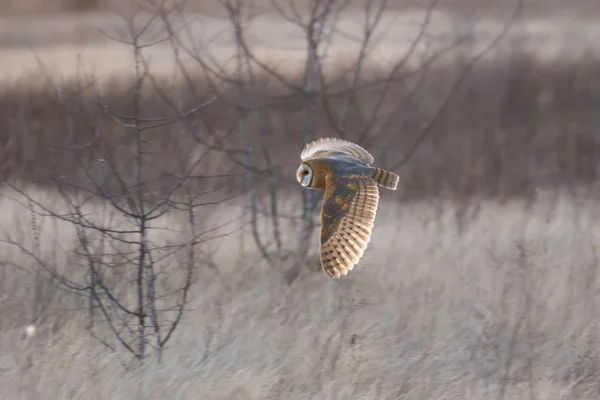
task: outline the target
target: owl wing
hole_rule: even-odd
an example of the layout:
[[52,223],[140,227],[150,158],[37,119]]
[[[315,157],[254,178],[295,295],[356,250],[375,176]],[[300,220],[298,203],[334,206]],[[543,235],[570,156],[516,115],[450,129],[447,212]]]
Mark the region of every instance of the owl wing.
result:
[[332,176],[327,178],[321,217],[322,221],[320,255],[322,267],[328,276],[338,278],[342,275],[346,275],[358,263],[364,252],[370,239],[378,205],[379,197],[378,187],[372,178],[365,176],[354,176],[338,178]]
[[309,158],[320,157],[327,157],[336,155],[340,155],[356,159],[368,165],[374,162],[373,156],[363,148],[357,144],[340,139],[334,138],[322,138],[307,144],[301,154],[301,161],[305,160]]

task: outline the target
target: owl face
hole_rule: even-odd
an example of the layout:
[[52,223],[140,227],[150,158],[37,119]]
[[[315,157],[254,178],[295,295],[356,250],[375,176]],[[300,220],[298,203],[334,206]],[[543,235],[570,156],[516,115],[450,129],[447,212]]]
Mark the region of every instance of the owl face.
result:
[[308,165],[304,163],[302,163],[299,167],[296,174],[296,177],[298,181],[303,187],[312,188],[313,178],[313,173],[312,168]]

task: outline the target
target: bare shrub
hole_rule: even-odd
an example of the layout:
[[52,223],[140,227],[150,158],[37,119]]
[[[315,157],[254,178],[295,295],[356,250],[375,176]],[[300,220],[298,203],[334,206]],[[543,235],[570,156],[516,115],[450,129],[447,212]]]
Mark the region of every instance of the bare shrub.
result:
[[[123,102],[129,106],[119,110],[104,102],[102,89],[95,86],[93,79],[77,90],[90,91],[96,104],[87,104],[75,112],[72,101],[79,95],[67,92],[62,84],[49,77],[47,89],[52,91],[54,111],[51,115],[66,133],[63,137],[44,137],[44,133],[24,128],[25,122],[8,132],[9,142],[18,136],[21,140],[21,157],[32,159],[36,151],[44,152],[52,148],[69,158],[66,167],[77,172],[74,176],[58,175],[55,162],[61,157],[51,157],[37,177],[56,188],[63,202],[61,209],[46,205],[12,182],[8,183],[27,203],[32,215],[33,246],[27,246],[9,236],[2,241],[20,248],[37,266],[35,273],[35,293],[48,284],[42,280],[41,275],[59,287],[87,299],[90,333],[113,351],[123,348],[142,362],[154,348],[161,358],[163,350],[182,319],[196,271],[211,262],[206,254],[200,254],[199,244],[210,240],[218,227],[209,229],[197,220],[199,208],[208,204],[205,194],[210,194],[210,190],[198,191],[197,179],[193,172],[201,168],[212,150],[208,145],[190,152],[189,141],[169,140],[169,147],[164,147],[154,130],[162,127],[162,135],[170,133],[166,127],[177,122],[184,125],[215,97],[209,95],[194,107],[164,116],[154,116],[147,112],[144,99],[149,90],[155,90],[157,96],[166,95],[149,74],[143,49],[151,45],[144,37],[152,19],[138,28],[128,18],[127,23],[129,39],[123,42],[131,46],[135,68],[134,81]],[[68,273],[40,255],[36,223],[37,217],[48,217],[70,225],[74,232],[76,242],[70,262],[79,269],[78,273]],[[162,229],[174,232],[171,242],[160,242]],[[159,222],[167,216],[170,222],[177,221],[174,227],[162,226]],[[216,189],[212,197],[215,204],[225,201]],[[36,136],[43,148],[31,147],[36,143],[27,136]],[[44,300],[36,295],[32,304],[45,304]],[[41,313],[37,309],[33,323],[39,323]],[[205,174],[201,179],[210,180],[211,174]],[[179,100],[165,97],[165,102]],[[105,129],[113,130],[111,134],[105,134]]]

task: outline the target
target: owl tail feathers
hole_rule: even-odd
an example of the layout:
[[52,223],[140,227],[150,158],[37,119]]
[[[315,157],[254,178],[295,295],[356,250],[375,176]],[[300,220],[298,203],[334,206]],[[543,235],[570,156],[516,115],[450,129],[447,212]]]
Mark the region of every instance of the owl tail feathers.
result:
[[385,170],[380,168],[374,168],[372,177],[377,184],[391,190],[396,190],[399,182],[399,176],[396,174]]

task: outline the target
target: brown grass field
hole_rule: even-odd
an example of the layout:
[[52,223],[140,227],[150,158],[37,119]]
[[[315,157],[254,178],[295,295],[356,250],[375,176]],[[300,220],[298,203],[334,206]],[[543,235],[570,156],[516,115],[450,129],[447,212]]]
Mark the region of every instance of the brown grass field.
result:
[[[193,172],[212,178],[194,180],[192,187],[206,203],[198,211],[197,228],[210,230],[211,239],[197,247],[202,254],[184,316],[160,361],[152,354],[142,366],[115,341],[105,324],[97,321],[96,335],[117,348],[112,352],[91,334],[87,296],[66,288],[39,269],[42,264],[75,281],[85,282],[87,271],[74,225],[35,214],[20,190],[51,209],[65,211],[64,195],[76,196],[91,188],[88,171],[112,194],[117,184],[101,153],[101,134],[124,181],[134,181],[134,136],[103,109],[103,104],[120,116],[133,114],[135,68],[130,49],[98,35],[97,26],[116,33],[119,19],[107,12],[60,13],[44,16],[21,9],[11,17],[0,17],[0,118],[1,170],[8,181],[0,193],[0,399],[418,399],[598,399],[600,391],[599,278],[600,209],[597,182],[600,163],[600,60],[595,44],[599,24],[578,22],[547,5],[537,15],[533,6],[507,37],[469,72],[456,92],[450,92],[468,60],[500,30],[510,10],[496,10],[471,32],[470,40],[422,71],[418,59],[444,43],[418,49],[401,71],[409,77],[347,94],[353,79],[342,70],[356,63],[357,44],[343,35],[334,37],[325,68],[334,95],[326,103],[310,102],[263,71],[256,77],[262,108],[254,110],[258,97],[240,91],[233,80],[214,87],[191,56],[181,62],[191,71],[187,82],[176,67],[172,47],[164,42],[147,50],[153,80],[142,87],[141,118],[159,118],[213,99],[194,116],[149,131],[147,146],[148,197],[156,202],[174,182],[179,162],[209,152]],[[340,136],[361,142],[376,158],[376,165],[393,170],[402,177],[398,192],[383,191],[373,235],[363,259],[348,276],[332,281],[319,268],[317,230],[311,237],[310,254],[299,254],[301,188],[294,179],[307,123],[316,136]],[[296,84],[306,53],[299,32],[271,13],[259,17],[249,32],[255,54]],[[383,17],[391,26],[365,62],[362,79],[369,81],[385,75],[394,61],[400,59],[418,31],[406,21],[422,19],[423,14],[411,9]],[[260,256],[246,218],[248,193],[242,188],[244,169],[235,160],[244,143],[238,135],[242,120],[255,150],[256,188],[262,209],[257,228],[277,262],[272,267]],[[190,28],[195,40],[208,42],[205,52],[230,75],[236,69],[227,63],[236,50],[230,36],[212,36],[227,29],[227,22],[197,9],[188,16],[198,23]],[[168,245],[186,240],[185,214],[172,211],[153,221],[152,245]],[[429,33],[440,40],[450,40],[472,25],[462,8],[457,13],[440,10]],[[132,227],[105,199],[95,198],[84,206],[91,219],[116,229]],[[265,212],[270,178],[276,181],[283,249],[276,255],[271,241],[273,216]],[[136,300],[129,270],[107,270],[105,280],[126,303]],[[173,252],[162,259],[161,288],[167,292],[178,284],[183,254]],[[346,33],[360,31],[360,12],[354,9],[340,18]],[[398,163],[424,131],[428,134],[405,164]],[[215,150],[207,143],[218,136],[226,138],[225,150]],[[587,3],[573,10],[588,16],[600,9]],[[373,112],[385,85],[389,89],[377,114]],[[37,331],[30,337],[24,332],[33,323]],[[239,117],[239,109],[254,111]]]

